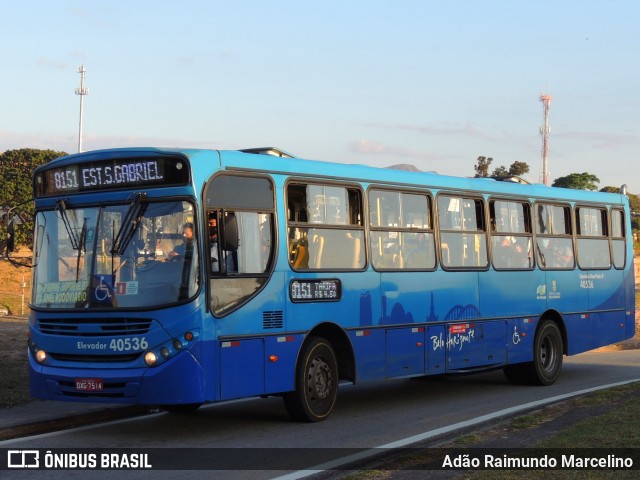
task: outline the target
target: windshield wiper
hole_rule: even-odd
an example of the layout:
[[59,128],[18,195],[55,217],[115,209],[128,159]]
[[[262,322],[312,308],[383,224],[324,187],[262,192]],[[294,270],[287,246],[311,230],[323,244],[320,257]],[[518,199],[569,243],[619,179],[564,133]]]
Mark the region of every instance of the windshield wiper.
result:
[[80,266],[81,256],[83,249],[86,253],[86,236],[87,230],[86,223],[86,219],[85,217],[83,224],[79,239],[78,248],[77,262],[76,277],[76,282],[79,282]]
[[146,211],[147,203],[143,201],[146,200],[146,193],[137,193],[134,200],[122,221],[120,229],[114,239],[112,248],[110,252],[113,255],[123,255],[134,234],[141,222],[145,209]]
[[64,225],[69,237],[69,240],[74,251],[79,249],[79,239],[76,233],[77,225],[75,221],[75,213],[74,216],[74,225],[72,226],[69,218],[67,214],[67,209],[65,201],[61,199],[56,206],[56,210],[59,211]]

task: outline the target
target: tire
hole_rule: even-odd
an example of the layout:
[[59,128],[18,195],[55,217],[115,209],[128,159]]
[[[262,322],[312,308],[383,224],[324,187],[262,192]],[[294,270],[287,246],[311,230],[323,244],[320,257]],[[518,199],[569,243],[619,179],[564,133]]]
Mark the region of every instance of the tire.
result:
[[546,320],[539,326],[534,343],[534,361],[523,365],[522,364],[524,376],[528,384],[548,386],[554,383],[559,377],[561,372],[563,360],[563,342],[561,333],[556,323],[550,320]]
[[296,390],[284,395],[284,403],[286,409],[294,420],[308,422],[318,422],[326,419],[332,411],[337,398],[338,382],[338,372],[336,356],[334,351],[330,344],[323,338],[310,338],[308,343],[303,348],[296,369]]

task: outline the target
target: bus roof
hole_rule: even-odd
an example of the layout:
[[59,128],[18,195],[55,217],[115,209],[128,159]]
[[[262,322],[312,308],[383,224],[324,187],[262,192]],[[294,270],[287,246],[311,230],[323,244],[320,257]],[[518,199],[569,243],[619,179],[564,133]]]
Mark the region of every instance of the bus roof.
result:
[[407,188],[428,188],[438,190],[461,190],[487,193],[582,202],[602,202],[614,204],[622,204],[629,201],[624,194],[570,189],[546,186],[541,184],[528,184],[510,177],[506,179],[490,178],[460,177],[444,175],[432,172],[423,172],[416,169],[375,167],[366,165],[348,164],[299,158],[290,153],[275,147],[267,147],[232,150],[141,147],[137,148],[118,148],[90,151],[61,157],[37,168],[35,173],[57,165],[90,162],[99,159],[153,156],[160,155],[183,155],[190,158],[194,175],[204,176],[195,180],[197,184],[211,175],[212,161],[220,168],[242,169],[295,176],[362,182],[372,184],[400,186]]
[[263,155],[247,155],[242,151],[232,151],[220,151],[222,167],[244,168],[268,172],[288,174],[296,176],[315,176],[368,183],[396,185],[413,188],[428,188],[440,190],[464,190],[497,194],[527,196],[525,197],[592,202],[602,202],[618,204],[625,202],[626,196],[618,193],[598,192],[552,187],[541,184],[529,184],[518,177],[484,178],[448,176],[430,172],[352,164],[347,164],[305,159],[289,156],[278,156],[268,155],[269,159],[259,158]]

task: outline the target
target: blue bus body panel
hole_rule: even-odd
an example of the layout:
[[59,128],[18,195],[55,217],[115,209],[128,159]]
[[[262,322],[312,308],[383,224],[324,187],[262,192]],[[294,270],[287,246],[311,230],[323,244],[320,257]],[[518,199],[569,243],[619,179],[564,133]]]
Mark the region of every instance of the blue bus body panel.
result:
[[290,391],[295,388],[295,364],[298,352],[304,339],[304,335],[280,335],[261,338],[243,338],[220,341],[220,374],[221,382],[219,399],[229,399],[273,393]]
[[386,338],[384,330],[379,328],[365,328],[367,327],[349,331],[349,338],[354,351],[354,356],[356,360],[356,378],[358,382],[365,382],[385,378],[386,374],[386,357],[380,352],[385,352],[385,344]]
[[568,354],[572,355],[589,349],[589,341],[591,329],[590,320],[581,314],[588,311],[588,290],[580,288],[578,270],[571,271],[546,271],[545,291],[541,293],[547,297],[547,309],[562,313],[568,333]]
[[[106,403],[146,404],[153,405],[183,403],[200,403],[208,400],[204,390],[207,384],[204,370],[191,352],[185,351],[175,357],[172,361],[154,369],[142,368],[116,370],[102,369],[83,369],[71,370],[60,367],[43,367],[35,362],[33,357],[29,355],[30,374],[29,379],[30,393],[33,397],[64,401],[96,401]],[[75,388],[75,378],[101,378],[104,384],[103,392],[86,395],[79,395]]]
[[385,352],[386,364],[386,372],[385,377],[390,378],[419,375],[425,374],[425,355],[424,351],[425,337],[425,327],[404,327],[402,328],[390,328],[386,330],[386,348]]
[[427,327],[426,336],[427,346],[426,350],[427,358],[427,369],[426,373],[430,375],[440,375],[446,373],[447,365],[446,366],[447,350],[445,331],[446,329],[445,325],[430,325]]
[[604,271],[594,271],[581,273],[580,278],[581,285],[588,291],[590,317],[594,334],[591,339],[591,348],[596,348],[624,340],[626,336],[626,320],[625,291],[619,286],[623,285],[624,277],[623,270],[612,269]]
[[[627,263],[631,265],[631,268],[628,264],[624,271],[624,283],[623,288],[625,292],[626,308],[625,337],[623,338],[628,339],[634,337],[636,333],[636,320],[635,322],[636,306],[635,299],[636,291],[634,273],[634,262],[633,258],[628,258]],[[631,244],[627,247],[632,251],[633,245]]]
[[[160,404],[167,403],[199,403],[214,399],[215,376],[210,373],[214,370],[213,349],[215,342],[203,339],[200,314],[196,302],[173,308],[166,318],[159,316],[151,320],[146,334],[126,335],[128,341],[125,347],[146,342],[149,350],[158,351],[163,345],[173,352],[173,357],[153,368],[149,368],[145,365],[141,349],[126,357],[132,359],[109,362],[82,360],[83,355],[107,357],[114,354],[111,343],[121,337],[96,336],[100,324],[92,322],[86,313],[65,314],[65,318],[77,318],[78,336],[55,335],[55,346],[47,347],[50,353],[47,366],[38,365],[29,354],[30,390],[32,397],[74,401],[96,401],[116,403]],[[100,392],[86,392],[80,393],[75,390],[75,379],[98,378],[103,380],[104,390]],[[43,334],[39,328],[31,328],[31,341],[36,345],[49,344],[54,336]],[[38,322],[44,322],[55,326],[61,314],[39,316]],[[79,358],[74,362],[56,359],[56,351]],[[181,338],[183,350],[178,353],[172,345],[175,338]],[[133,314],[129,311],[128,318],[146,318],[151,316],[146,312]],[[189,342],[182,337],[187,330],[194,334],[194,340]],[[110,318],[103,311],[97,318]],[[123,315],[119,312],[113,319],[117,319]]]
[[520,363],[532,361],[535,335],[537,323],[537,318],[533,317],[525,317],[521,318],[509,319],[506,323],[507,363]]
[[221,341],[221,359],[220,363],[221,381],[221,399],[227,399],[248,396],[256,396],[264,393],[265,351],[263,337],[253,339],[244,339],[240,341]]

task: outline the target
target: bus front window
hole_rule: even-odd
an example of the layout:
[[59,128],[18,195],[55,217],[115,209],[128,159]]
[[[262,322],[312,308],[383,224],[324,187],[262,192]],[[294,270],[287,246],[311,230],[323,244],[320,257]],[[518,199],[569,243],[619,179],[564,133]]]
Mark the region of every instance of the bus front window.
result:
[[[65,204],[51,211],[41,211],[36,215],[35,268],[34,285],[32,302],[35,308],[66,309],[149,308],[178,302],[194,296],[199,286],[198,251],[193,224],[194,207],[188,202],[148,202],[137,199],[133,204],[88,208],[73,208]],[[186,226],[190,226],[189,238],[184,237]]]

